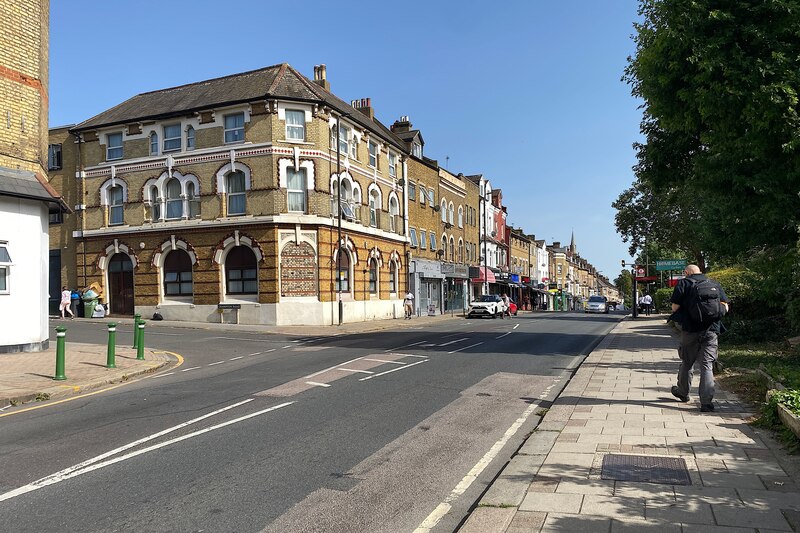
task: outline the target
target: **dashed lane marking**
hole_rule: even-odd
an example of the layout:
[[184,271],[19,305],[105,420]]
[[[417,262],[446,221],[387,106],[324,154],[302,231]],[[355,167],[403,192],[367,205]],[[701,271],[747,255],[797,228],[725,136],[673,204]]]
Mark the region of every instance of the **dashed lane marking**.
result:
[[442,347],[457,343],[462,341],[469,340],[469,338],[459,338],[461,339],[457,339],[444,343],[437,345],[440,347]]
[[356,373],[359,373],[374,374],[374,372],[366,370],[355,369],[343,368],[335,368],[334,370],[344,371]]
[[383,351],[388,352],[389,352],[400,349],[419,345],[429,341],[424,340],[417,342],[413,343],[404,345],[396,348],[391,348]]
[[511,334],[511,332],[507,332],[503,334],[494,338],[499,339]]
[[229,361],[233,361],[236,360],[241,359],[245,356],[239,356],[229,359]]
[[306,381],[305,383],[309,385],[321,387],[331,387],[331,385],[330,384],[317,382],[311,381]]
[[387,363],[401,365],[406,365],[407,363],[396,361],[377,359],[370,358],[366,358],[363,360],[370,361],[383,363]]
[[216,362],[208,364],[208,366],[212,366],[222,364],[226,361],[219,361],[217,362]]
[[398,371],[407,369],[426,362],[430,359],[425,359],[423,360],[409,364],[405,366],[396,368],[359,379],[359,381],[364,381]]
[[481,342],[455,350],[446,353],[451,354],[458,352],[471,348],[481,345],[484,342]]
[[195,369],[202,368],[198,366],[199,367],[193,367],[181,370],[181,372],[187,372]]

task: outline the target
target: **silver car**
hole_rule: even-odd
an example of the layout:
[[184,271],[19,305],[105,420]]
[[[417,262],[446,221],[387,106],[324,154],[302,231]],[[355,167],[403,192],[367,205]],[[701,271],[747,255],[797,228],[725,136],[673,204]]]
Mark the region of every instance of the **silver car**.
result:
[[602,296],[591,296],[588,300],[585,305],[585,313],[603,313],[607,314],[609,311],[609,307],[608,302],[606,297]]

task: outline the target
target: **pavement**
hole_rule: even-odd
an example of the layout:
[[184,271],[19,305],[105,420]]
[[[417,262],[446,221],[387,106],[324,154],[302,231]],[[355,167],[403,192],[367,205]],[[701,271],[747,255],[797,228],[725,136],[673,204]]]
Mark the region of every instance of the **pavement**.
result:
[[[677,341],[664,324],[664,317],[655,316],[623,320],[587,357],[539,424],[489,487],[459,531],[463,533],[497,533],[598,531],[712,533],[800,531],[800,459],[787,455],[767,432],[751,428],[752,410],[718,387],[714,413],[700,413],[695,380],[690,402],[682,404],[669,394],[678,368]],[[0,406],[79,394],[130,379],[180,361],[178,356],[152,348],[145,350],[145,361],[137,361],[134,349],[117,346],[116,369],[106,369],[106,346],[67,342],[65,381],[54,381],[55,343],[45,352],[0,355]],[[266,334],[335,335],[374,331],[398,326],[397,319],[321,327],[299,326],[236,326],[215,324],[147,321],[148,327],[177,327],[261,332]],[[419,321],[459,319],[458,314],[403,320],[405,328]],[[109,322],[132,323],[132,319],[82,319],[103,325]],[[70,323],[53,320],[52,326]]]
[[785,452],[766,430],[756,430],[747,424],[755,413],[717,385],[714,413],[701,413],[697,395],[697,372],[688,404],[679,402],[669,393],[678,369],[677,344],[661,315],[621,321],[584,361],[540,423],[486,491],[458,533],[591,532],[727,533],[800,531],[800,459]]

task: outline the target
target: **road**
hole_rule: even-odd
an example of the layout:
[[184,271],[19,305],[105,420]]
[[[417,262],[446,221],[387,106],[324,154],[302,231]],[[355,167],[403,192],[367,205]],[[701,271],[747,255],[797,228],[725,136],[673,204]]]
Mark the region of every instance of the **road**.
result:
[[[79,531],[377,531],[454,531],[487,486],[535,426],[541,413],[566,383],[573,369],[621,317],[563,313],[526,315],[509,320],[396,321],[394,328],[369,334],[298,336],[161,327],[148,330],[148,345],[183,355],[182,365],[99,394],[0,419],[0,519],[3,530],[16,532]],[[77,321],[70,325],[71,340],[104,343],[104,329]],[[126,339],[131,333],[121,329],[118,339]]]

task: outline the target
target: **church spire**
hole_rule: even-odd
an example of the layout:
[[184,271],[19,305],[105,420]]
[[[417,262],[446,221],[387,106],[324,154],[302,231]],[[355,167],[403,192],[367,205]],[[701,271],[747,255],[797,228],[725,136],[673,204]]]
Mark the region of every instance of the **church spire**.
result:
[[572,231],[570,245],[570,250],[572,254],[575,254],[576,252],[576,247],[574,233],[574,228]]

